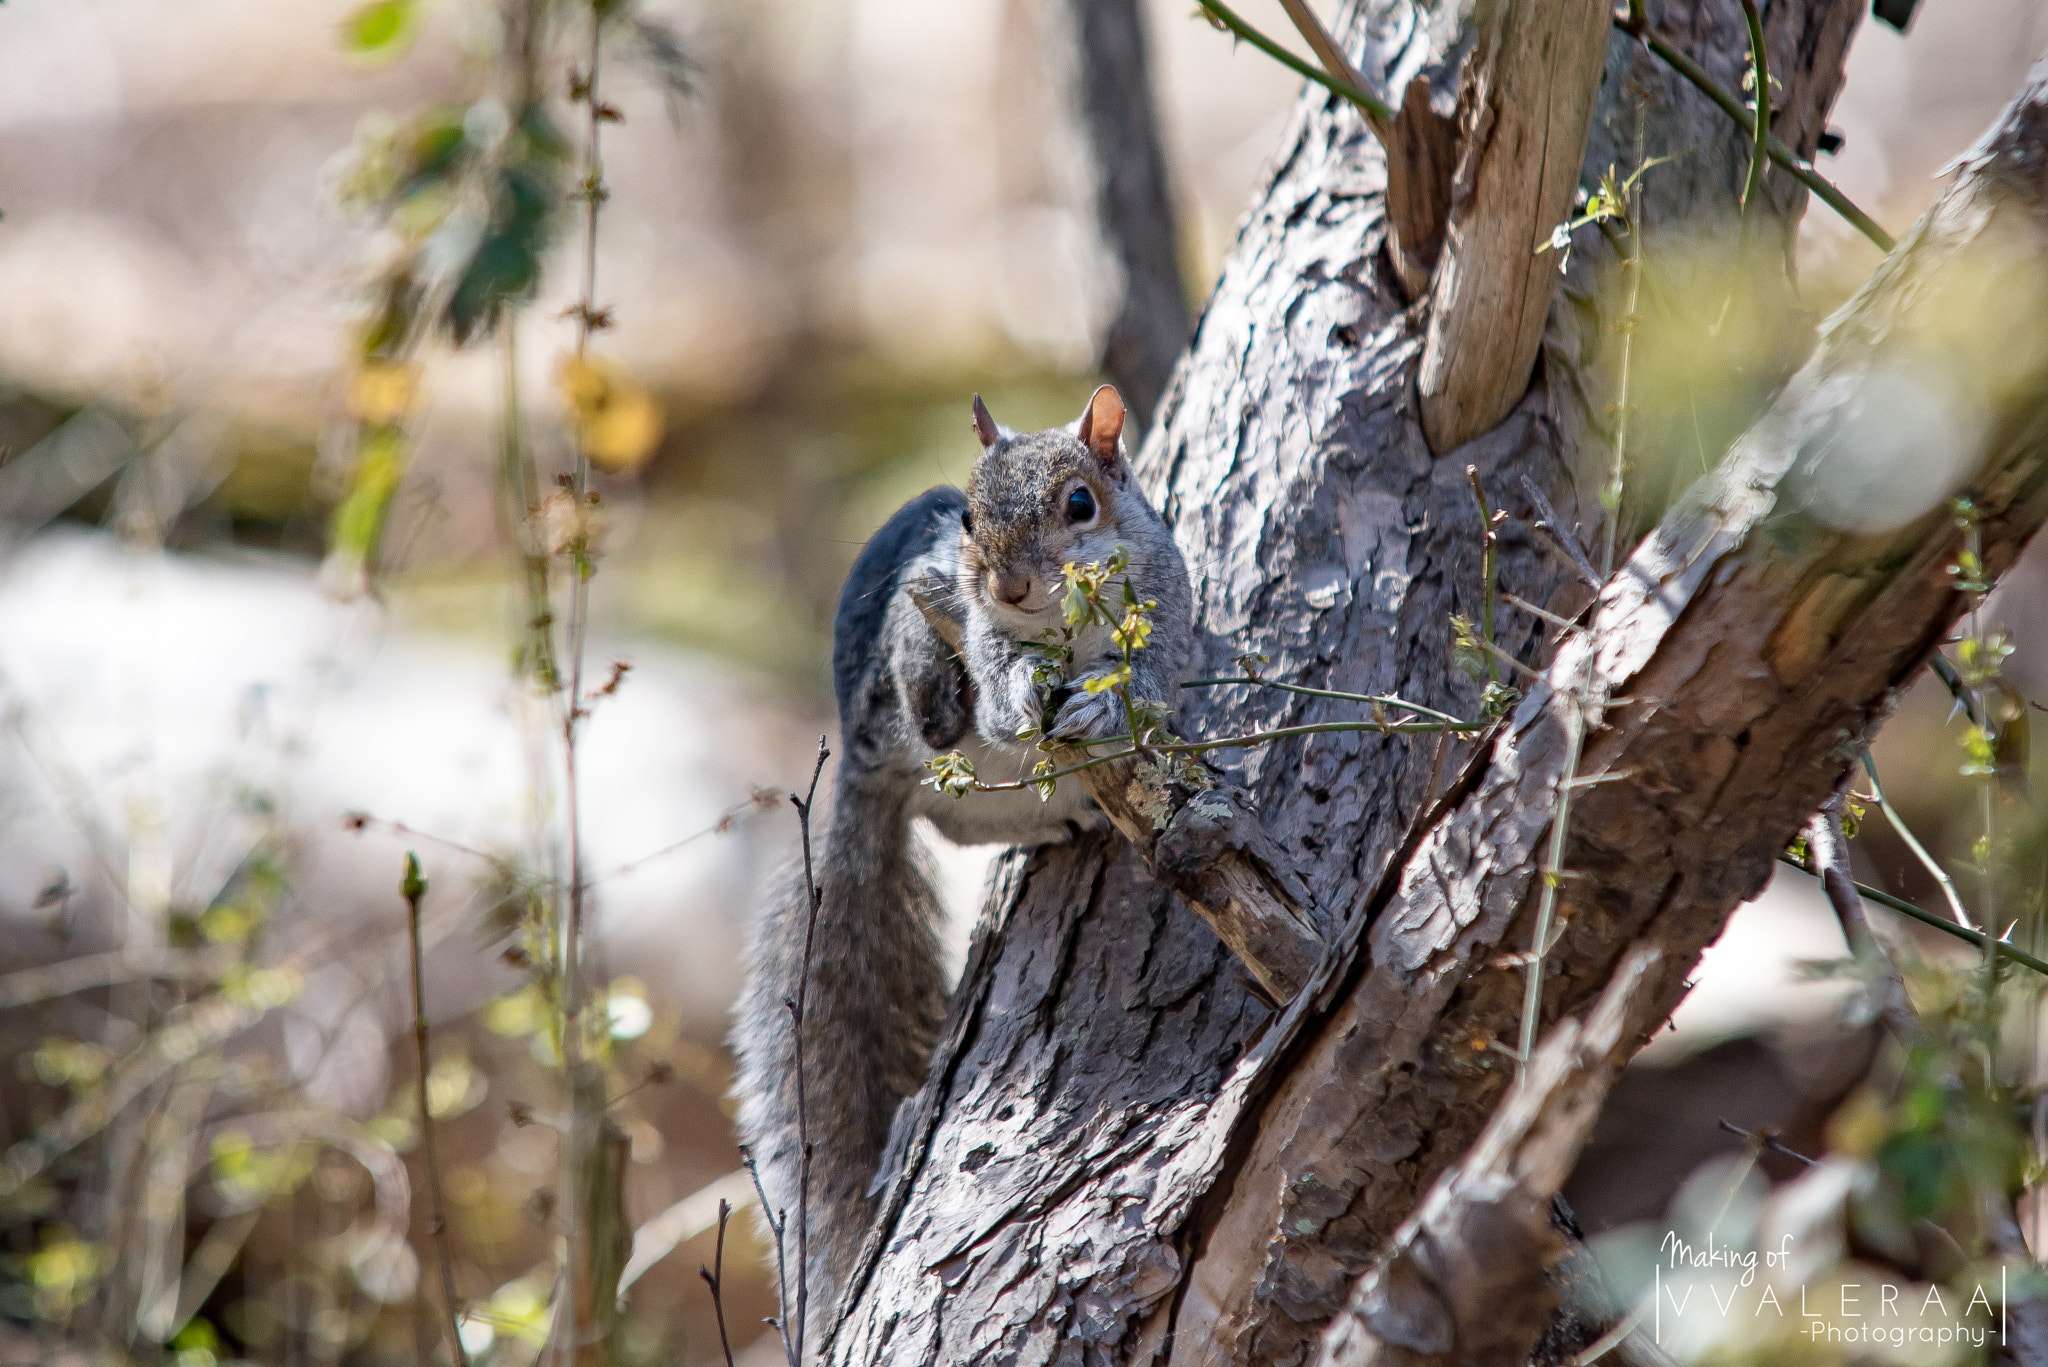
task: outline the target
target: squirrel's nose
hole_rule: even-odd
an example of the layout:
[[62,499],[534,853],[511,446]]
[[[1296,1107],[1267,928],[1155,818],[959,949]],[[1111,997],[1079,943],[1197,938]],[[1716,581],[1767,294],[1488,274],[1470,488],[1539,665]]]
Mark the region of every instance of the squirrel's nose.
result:
[[994,595],[1001,602],[1014,606],[1024,601],[1030,595],[1032,580],[1028,574],[1014,571],[997,573],[991,576]]

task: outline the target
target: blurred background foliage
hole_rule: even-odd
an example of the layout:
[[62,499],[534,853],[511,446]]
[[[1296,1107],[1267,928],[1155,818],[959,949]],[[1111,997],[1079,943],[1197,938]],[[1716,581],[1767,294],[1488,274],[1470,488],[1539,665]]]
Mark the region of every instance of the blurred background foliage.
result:
[[[826,670],[832,601],[862,541],[906,497],[969,469],[968,394],[1020,429],[1069,420],[1081,407],[1112,298],[1063,95],[1050,84],[1042,0],[648,1],[627,15],[612,68],[598,297],[612,312],[588,369],[563,368],[575,327],[576,115],[563,51],[507,57],[503,11],[484,0],[212,0],[8,0],[0,9],[0,658],[0,1039],[15,1073],[0,1094],[0,1361],[421,1362],[438,1348],[403,975],[401,851],[422,852],[433,1050],[428,1079],[471,1355],[525,1364],[544,1335],[555,1242],[559,1034],[506,908],[533,891],[516,852],[553,817],[510,673],[524,587],[501,507],[496,431],[508,325],[523,423],[543,470],[566,470],[574,434],[593,450],[607,526],[592,592],[592,665],[630,657],[636,671],[590,723],[587,809],[607,1071],[629,1150],[628,1215],[636,1223],[733,1187],[723,1023],[752,896],[794,837],[785,802],[830,718]],[[2013,1110],[2034,1054],[1968,1075],[1915,1055],[1878,1091],[1851,980],[1795,971],[1843,952],[1825,911],[1792,876],[1738,917],[1677,1023],[1620,1091],[1573,1194],[1590,1229],[1624,1229],[1739,1161],[1782,1182],[1799,1170],[1720,1131],[1719,1117],[1871,1161],[1907,1221],[1944,1210],[1954,1152],[1994,1186],[2012,1180],[2029,1127]],[[1930,5],[1909,37],[1866,24],[1835,121],[1847,138],[1829,173],[1895,231],[2008,95],[2048,28],[2027,0]],[[1162,0],[1147,6],[1190,298],[1202,298],[1284,123],[1297,82]],[[1644,335],[1644,516],[1711,462],[1752,405],[1742,348],[1699,350],[1713,292],[1652,302],[1687,326]],[[1952,868],[1966,865],[1983,824],[1948,695],[1926,686],[1905,697],[1877,752],[1900,812]],[[616,1346],[621,1361],[711,1362],[716,1338],[695,1266],[711,1256],[699,1206],[676,1251],[636,1281]],[[1817,317],[1848,295],[1876,254],[1827,214],[1801,229],[1801,307]],[[2021,697],[2048,697],[2048,634],[2036,554],[1992,602],[2017,645],[2004,674]],[[727,1314],[751,1361],[772,1361],[771,1295],[750,1219],[728,1246]],[[1881,820],[1856,841],[1862,877],[1932,907],[1941,890]],[[1908,935],[1930,958],[1923,999],[1967,1033],[1991,1010],[1944,941]],[[2013,820],[2007,906],[2037,907],[2048,830]],[[972,906],[986,852],[941,851],[954,910]]]

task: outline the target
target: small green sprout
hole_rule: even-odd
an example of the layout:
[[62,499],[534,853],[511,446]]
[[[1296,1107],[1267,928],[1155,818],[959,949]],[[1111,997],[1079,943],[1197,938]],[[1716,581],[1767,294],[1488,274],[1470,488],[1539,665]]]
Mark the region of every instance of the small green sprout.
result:
[[931,771],[931,776],[922,781],[937,791],[956,798],[963,797],[978,786],[979,782],[973,762],[957,751],[925,760],[925,767]]

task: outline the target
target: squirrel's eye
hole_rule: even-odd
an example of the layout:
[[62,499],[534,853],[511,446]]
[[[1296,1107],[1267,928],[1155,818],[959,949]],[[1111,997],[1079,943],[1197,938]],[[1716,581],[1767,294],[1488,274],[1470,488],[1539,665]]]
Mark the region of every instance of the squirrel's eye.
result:
[[1093,517],[1096,511],[1096,501],[1091,492],[1084,486],[1071,491],[1066,502],[1066,515],[1069,521],[1078,523],[1086,521]]
[[972,534],[973,526],[971,512],[963,510],[961,518],[961,523],[963,532],[970,535]]

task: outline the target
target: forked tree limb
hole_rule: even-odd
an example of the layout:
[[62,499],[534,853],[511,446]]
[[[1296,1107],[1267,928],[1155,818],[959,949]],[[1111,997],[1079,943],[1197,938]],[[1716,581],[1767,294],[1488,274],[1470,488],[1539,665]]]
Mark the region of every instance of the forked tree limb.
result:
[[1145,757],[1084,771],[1080,776],[1099,806],[1165,885],[1180,893],[1213,928],[1271,1000],[1282,1005],[1293,998],[1325,952],[1312,897],[1291,859],[1264,829],[1242,790],[1226,779],[1213,779],[1210,787],[1191,786],[1172,767]]
[[1963,543],[1939,484],[1924,486],[1917,517],[1890,500],[1944,442],[1978,514],[1988,573],[2009,567],[2048,514],[2048,62],[2044,64],[1897,250],[1825,328],[1818,350],[1718,468],[1679,503],[1601,594],[1588,633],[1568,640],[1498,743],[1478,789],[1426,838],[1372,924],[1330,1011],[1304,1028],[1269,1099],[1239,1122],[1244,1147],[1190,1279],[1201,1322],[1175,1325],[1189,1343],[1227,1344],[1231,1361],[1285,1360],[1342,1303],[1349,1277],[1407,1216],[1413,1174],[1372,1164],[1371,1154],[1415,1155],[1426,1173],[1457,1158],[1479,1132],[1500,1086],[1490,1042],[1513,1038],[1521,974],[1495,957],[1527,946],[1537,892],[1535,873],[1563,772],[1567,709],[1586,705],[1606,721],[1587,741],[1569,843],[1565,933],[1551,954],[1548,1012],[1573,1012],[1602,988],[1630,944],[1649,943],[1665,953],[1648,998],[1661,1015],[1681,998],[1685,973],[1736,905],[1761,891],[1777,854],[1827,796],[1965,607],[1950,569]]
[[1544,1274],[1565,1250],[1551,1217],[1552,1204],[1590,1134],[1610,1087],[1648,1027],[1640,992],[1660,955],[1653,947],[1630,953],[1586,1021],[1559,1021],[1464,1160],[1442,1175],[1358,1283],[1347,1305],[1326,1330],[1314,1362],[1321,1367],[1522,1367],[1557,1307],[1557,1294]]

